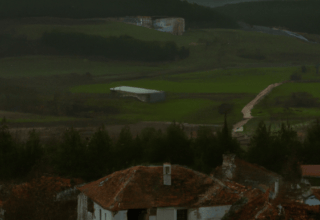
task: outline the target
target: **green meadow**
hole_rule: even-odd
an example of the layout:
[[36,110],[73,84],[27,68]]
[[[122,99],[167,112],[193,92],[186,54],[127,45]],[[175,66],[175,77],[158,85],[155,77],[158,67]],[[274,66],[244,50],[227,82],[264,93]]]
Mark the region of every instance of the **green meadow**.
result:
[[[304,92],[310,94],[314,98],[320,98],[320,83],[306,83],[290,82],[292,83],[287,83],[275,88],[260,102],[254,107],[252,111],[252,116],[258,117],[248,124],[247,127],[251,127],[252,123],[260,118],[270,122],[271,117],[273,120],[289,120],[291,124],[300,124],[310,120],[316,118],[320,117],[320,109],[319,105],[307,107],[286,106],[285,104],[292,100],[292,94],[295,93]],[[273,125],[275,129],[279,129],[279,125]]]
[[117,63],[96,61],[92,59],[88,59],[80,57],[62,56],[26,56],[24,57],[12,57],[4,58],[0,59],[0,67],[1,71],[0,76],[3,77],[11,77],[9,78],[22,77],[47,76],[58,75],[74,73],[78,73],[83,74],[87,72],[91,73],[95,76],[107,76],[109,79],[111,76],[116,74],[116,76],[129,73],[132,74],[149,73],[150,71],[154,71],[161,70],[163,67],[154,67],[146,66],[135,64],[121,64]]
[[287,67],[285,68],[266,68],[220,69],[208,71],[196,72],[181,74],[176,74],[165,76],[155,77],[151,79],[112,82],[107,84],[94,84],[77,86],[70,88],[70,91],[74,93],[110,93],[110,88],[118,86],[126,86],[141,87],[151,89],[161,90],[172,93],[252,93],[257,94],[269,85],[273,83],[281,82],[289,79],[291,74],[297,67]]
[[1,76],[9,77],[10,76],[41,76],[56,75],[73,72],[77,72],[82,73],[87,71],[94,75],[123,74],[139,74],[143,73],[148,74],[157,73],[161,74],[172,73],[198,72],[204,70],[210,70],[223,67],[231,67],[244,68],[255,66],[260,67],[277,66],[281,65],[288,66],[306,64],[310,65],[320,60],[320,45],[308,43],[302,41],[291,37],[271,35],[257,32],[250,32],[238,30],[224,29],[187,29],[183,35],[178,36],[142,27],[116,22],[107,22],[102,24],[90,25],[48,25],[38,24],[30,25],[22,24],[11,27],[15,37],[22,36],[34,41],[38,41],[44,32],[49,31],[77,32],[107,37],[110,36],[117,36],[126,34],[141,40],[156,41],[172,41],[176,42],[178,46],[184,46],[190,49],[190,55],[187,59],[164,63],[119,62],[115,61],[102,61],[92,57],[54,56],[45,56],[41,55],[4,58],[0,59]]

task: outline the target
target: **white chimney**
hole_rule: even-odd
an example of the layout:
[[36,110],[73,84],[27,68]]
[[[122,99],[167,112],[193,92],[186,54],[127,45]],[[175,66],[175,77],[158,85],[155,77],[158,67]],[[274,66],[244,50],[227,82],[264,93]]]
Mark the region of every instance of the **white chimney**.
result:
[[275,199],[279,191],[279,180],[278,178],[276,182],[275,180],[275,187],[274,194],[272,199]]
[[223,154],[223,158],[222,171],[224,175],[224,178],[229,179],[231,180],[234,176],[233,175],[236,167],[235,163],[235,159],[236,155],[234,154]]
[[171,185],[171,164],[169,163],[164,163],[163,166],[163,184],[166,185]]

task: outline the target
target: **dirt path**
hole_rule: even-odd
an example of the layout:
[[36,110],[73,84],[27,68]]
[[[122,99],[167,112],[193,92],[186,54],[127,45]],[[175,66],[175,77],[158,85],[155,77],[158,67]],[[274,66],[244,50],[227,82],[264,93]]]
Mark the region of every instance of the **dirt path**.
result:
[[250,102],[242,109],[243,119],[243,120],[233,125],[233,134],[235,133],[234,130],[239,128],[243,126],[253,117],[251,114],[251,110],[254,106],[255,105],[266,95],[274,88],[282,84],[283,83],[276,83],[270,85],[262,91]]

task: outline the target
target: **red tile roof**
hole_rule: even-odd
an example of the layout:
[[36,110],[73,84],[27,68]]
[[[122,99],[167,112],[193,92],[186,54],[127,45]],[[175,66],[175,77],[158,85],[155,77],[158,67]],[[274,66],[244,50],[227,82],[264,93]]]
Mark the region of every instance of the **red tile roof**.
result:
[[244,187],[230,182],[226,184],[199,172],[177,165],[171,165],[171,177],[172,181],[171,185],[163,185],[163,166],[152,166],[148,167],[142,166],[137,166],[124,170],[116,172],[107,176],[78,188],[82,192],[105,209],[113,211],[143,208],[176,206],[187,207],[212,206],[219,205],[231,205],[240,198],[239,191],[244,191]]
[[313,177],[320,177],[320,165],[301,165],[302,175],[304,177],[308,177],[306,176]]
[[288,204],[282,204],[283,207],[285,211],[286,219],[303,220],[319,220],[320,212],[320,206],[310,206],[305,204],[297,203],[292,203]]
[[[263,193],[261,190],[257,189],[253,189],[248,191],[244,193],[244,200],[242,204],[238,204],[239,208],[235,208],[238,210],[235,210],[233,214],[228,218],[226,219],[233,220],[237,220],[242,219],[244,220],[255,219],[255,216],[262,210],[263,210],[268,201],[269,193],[269,189],[267,192]],[[232,207],[231,210],[233,209]]]
[[[216,177],[225,179],[226,177],[225,175],[226,169],[231,170],[232,170],[232,180],[241,184],[248,186],[253,186],[256,188],[264,189],[265,192],[266,188],[267,188],[271,187],[271,191],[274,186],[274,182],[283,178],[278,174],[268,170],[265,168],[261,166],[247,162],[236,157],[235,156],[233,163],[234,167],[231,169],[223,164],[222,166],[218,166],[211,175]],[[230,161],[227,162],[230,163]]]
[[311,190],[314,196],[319,200],[320,200],[320,189],[316,188],[318,189],[315,188],[312,188]]
[[[47,191],[56,192],[58,192],[66,188],[71,187],[71,179],[69,179],[58,177],[47,177],[43,176],[40,178],[41,184],[46,188],[43,188]],[[18,196],[22,196],[24,197],[28,196],[28,192],[32,185],[31,183],[24,183],[22,184],[16,185],[12,190],[13,193]],[[73,179],[76,185],[80,184],[84,182],[82,179],[78,178],[77,179]]]

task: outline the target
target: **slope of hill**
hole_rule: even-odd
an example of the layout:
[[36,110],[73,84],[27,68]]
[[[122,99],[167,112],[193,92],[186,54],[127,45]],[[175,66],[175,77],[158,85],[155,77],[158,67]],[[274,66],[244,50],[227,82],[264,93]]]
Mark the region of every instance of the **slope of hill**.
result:
[[220,7],[217,7],[213,9],[220,13],[233,18],[239,21],[243,21],[250,24],[255,25],[267,26],[272,27],[282,27],[292,31],[299,32],[304,32],[312,34],[320,34],[320,31],[318,22],[320,19],[320,15],[319,11],[320,5],[320,1],[314,0],[308,1],[271,1],[251,2],[247,2],[236,4],[231,4]]

